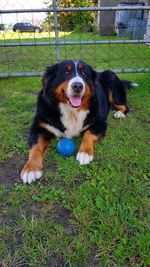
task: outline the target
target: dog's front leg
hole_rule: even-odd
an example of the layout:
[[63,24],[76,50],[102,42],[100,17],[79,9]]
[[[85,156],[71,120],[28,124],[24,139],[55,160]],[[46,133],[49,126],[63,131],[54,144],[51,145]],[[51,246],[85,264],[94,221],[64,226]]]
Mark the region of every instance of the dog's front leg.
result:
[[89,130],[87,130],[84,134],[82,140],[79,150],[77,154],[76,159],[79,161],[80,165],[88,164],[93,160],[94,156],[94,143],[97,141],[98,137]]
[[37,179],[39,179],[42,175],[43,160],[44,152],[47,147],[49,143],[49,141],[45,140],[44,136],[43,135],[39,135],[38,139],[36,144],[32,145],[30,150],[29,153],[29,158],[23,169],[21,173],[21,179],[22,179],[24,183],[26,183],[30,184]]

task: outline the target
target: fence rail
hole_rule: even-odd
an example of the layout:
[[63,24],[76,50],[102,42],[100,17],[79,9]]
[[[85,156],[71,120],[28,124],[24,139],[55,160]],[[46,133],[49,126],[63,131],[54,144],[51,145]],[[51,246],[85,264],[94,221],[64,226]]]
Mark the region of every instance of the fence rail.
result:
[[78,11],[112,11],[119,11],[124,10],[122,11],[135,10],[150,10],[150,6],[126,6],[128,7],[123,6],[117,7],[117,6],[115,7],[86,7],[68,8],[60,8],[56,7],[56,9],[52,8],[33,9],[18,9],[4,10],[0,10],[0,14],[17,13],[29,13],[46,12],[54,12],[54,9],[57,12],[61,12]]
[[[43,76],[44,72],[24,72],[18,73],[19,72],[15,73],[8,73],[0,74],[0,78],[18,77],[38,77]],[[129,68],[127,69],[112,69],[113,72],[114,70],[114,72],[119,74],[120,73],[148,73],[150,72],[150,68],[139,68],[131,69],[133,68]],[[97,72],[101,72],[104,70],[100,70]]]
[[3,44],[5,43],[0,44],[0,47],[9,47],[26,46],[45,46],[50,45],[54,46],[58,44],[61,46],[62,45],[88,45],[95,44],[93,45],[100,44],[143,44],[147,43],[146,44],[150,43],[150,40],[117,40],[108,40],[90,41],[59,41],[59,39],[55,42],[33,42],[15,43],[11,43]]

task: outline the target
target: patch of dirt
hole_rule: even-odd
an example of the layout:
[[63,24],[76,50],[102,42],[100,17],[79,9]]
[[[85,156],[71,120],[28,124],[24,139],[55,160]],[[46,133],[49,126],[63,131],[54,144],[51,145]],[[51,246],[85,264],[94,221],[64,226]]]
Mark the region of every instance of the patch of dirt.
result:
[[57,254],[55,251],[54,253],[52,253],[50,261],[48,266],[51,267],[69,267],[69,264],[66,264],[63,258],[62,258],[58,255]]
[[72,214],[71,211],[70,211],[59,205],[55,205],[52,211],[52,217],[55,223],[59,224],[64,227],[66,234],[68,234],[74,236],[78,234],[78,226],[74,224],[71,224],[70,220],[74,220],[75,222],[75,219]]
[[0,163],[0,184],[11,185],[15,184],[16,183],[21,183],[20,177],[20,173],[24,163],[25,163],[25,160],[21,158],[17,157],[12,157],[8,159],[4,162],[2,163]]
[[[14,157],[10,157],[12,158],[8,158],[5,162],[0,163],[0,184],[8,185],[12,185],[16,183],[22,183],[21,179],[20,178],[20,174],[23,167],[27,160],[26,158]],[[51,160],[49,164],[45,164],[45,161],[44,164],[44,173],[47,171],[49,171],[49,169],[52,174],[55,174],[56,170],[57,163]],[[24,136],[24,138],[26,138],[27,140],[28,132],[26,132]],[[47,179],[46,182],[47,184]],[[44,185],[44,180],[43,183]],[[49,182],[49,179],[48,180]]]
[[45,156],[44,168],[44,172],[50,171],[53,175],[54,174],[56,173],[57,165],[57,161],[56,161],[52,159],[48,160]]
[[89,259],[87,261],[83,266],[84,267],[97,267],[101,266],[99,264],[99,255],[97,253],[98,249],[96,245],[94,245],[91,247]]
[[53,208],[52,213],[53,211],[53,217],[57,223],[61,224],[64,228],[65,227],[68,225],[71,214],[71,211],[68,210],[59,205],[57,205]]
[[141,124],[148,125],[150,124],[150,120],[142,119],[140,120],[139,120]]

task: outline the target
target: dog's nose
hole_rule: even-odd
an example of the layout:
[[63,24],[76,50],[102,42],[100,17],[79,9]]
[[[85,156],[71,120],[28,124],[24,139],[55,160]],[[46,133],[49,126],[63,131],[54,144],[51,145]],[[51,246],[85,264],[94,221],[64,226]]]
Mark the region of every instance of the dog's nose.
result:
[[83,84],[80,82],[76,82],[72,84],[72,89],[73,89],[75,93],[80,93],[83,89]]

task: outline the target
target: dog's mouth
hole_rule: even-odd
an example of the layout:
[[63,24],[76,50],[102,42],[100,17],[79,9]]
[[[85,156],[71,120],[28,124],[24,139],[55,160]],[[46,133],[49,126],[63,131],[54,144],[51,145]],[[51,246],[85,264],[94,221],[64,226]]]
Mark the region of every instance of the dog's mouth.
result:
[[82,97],[78,95],[72,95],[68,96],[70,95],[65,95],[65,97],[69,103],[73,108],[77,108],[80,107],[82,99]]

